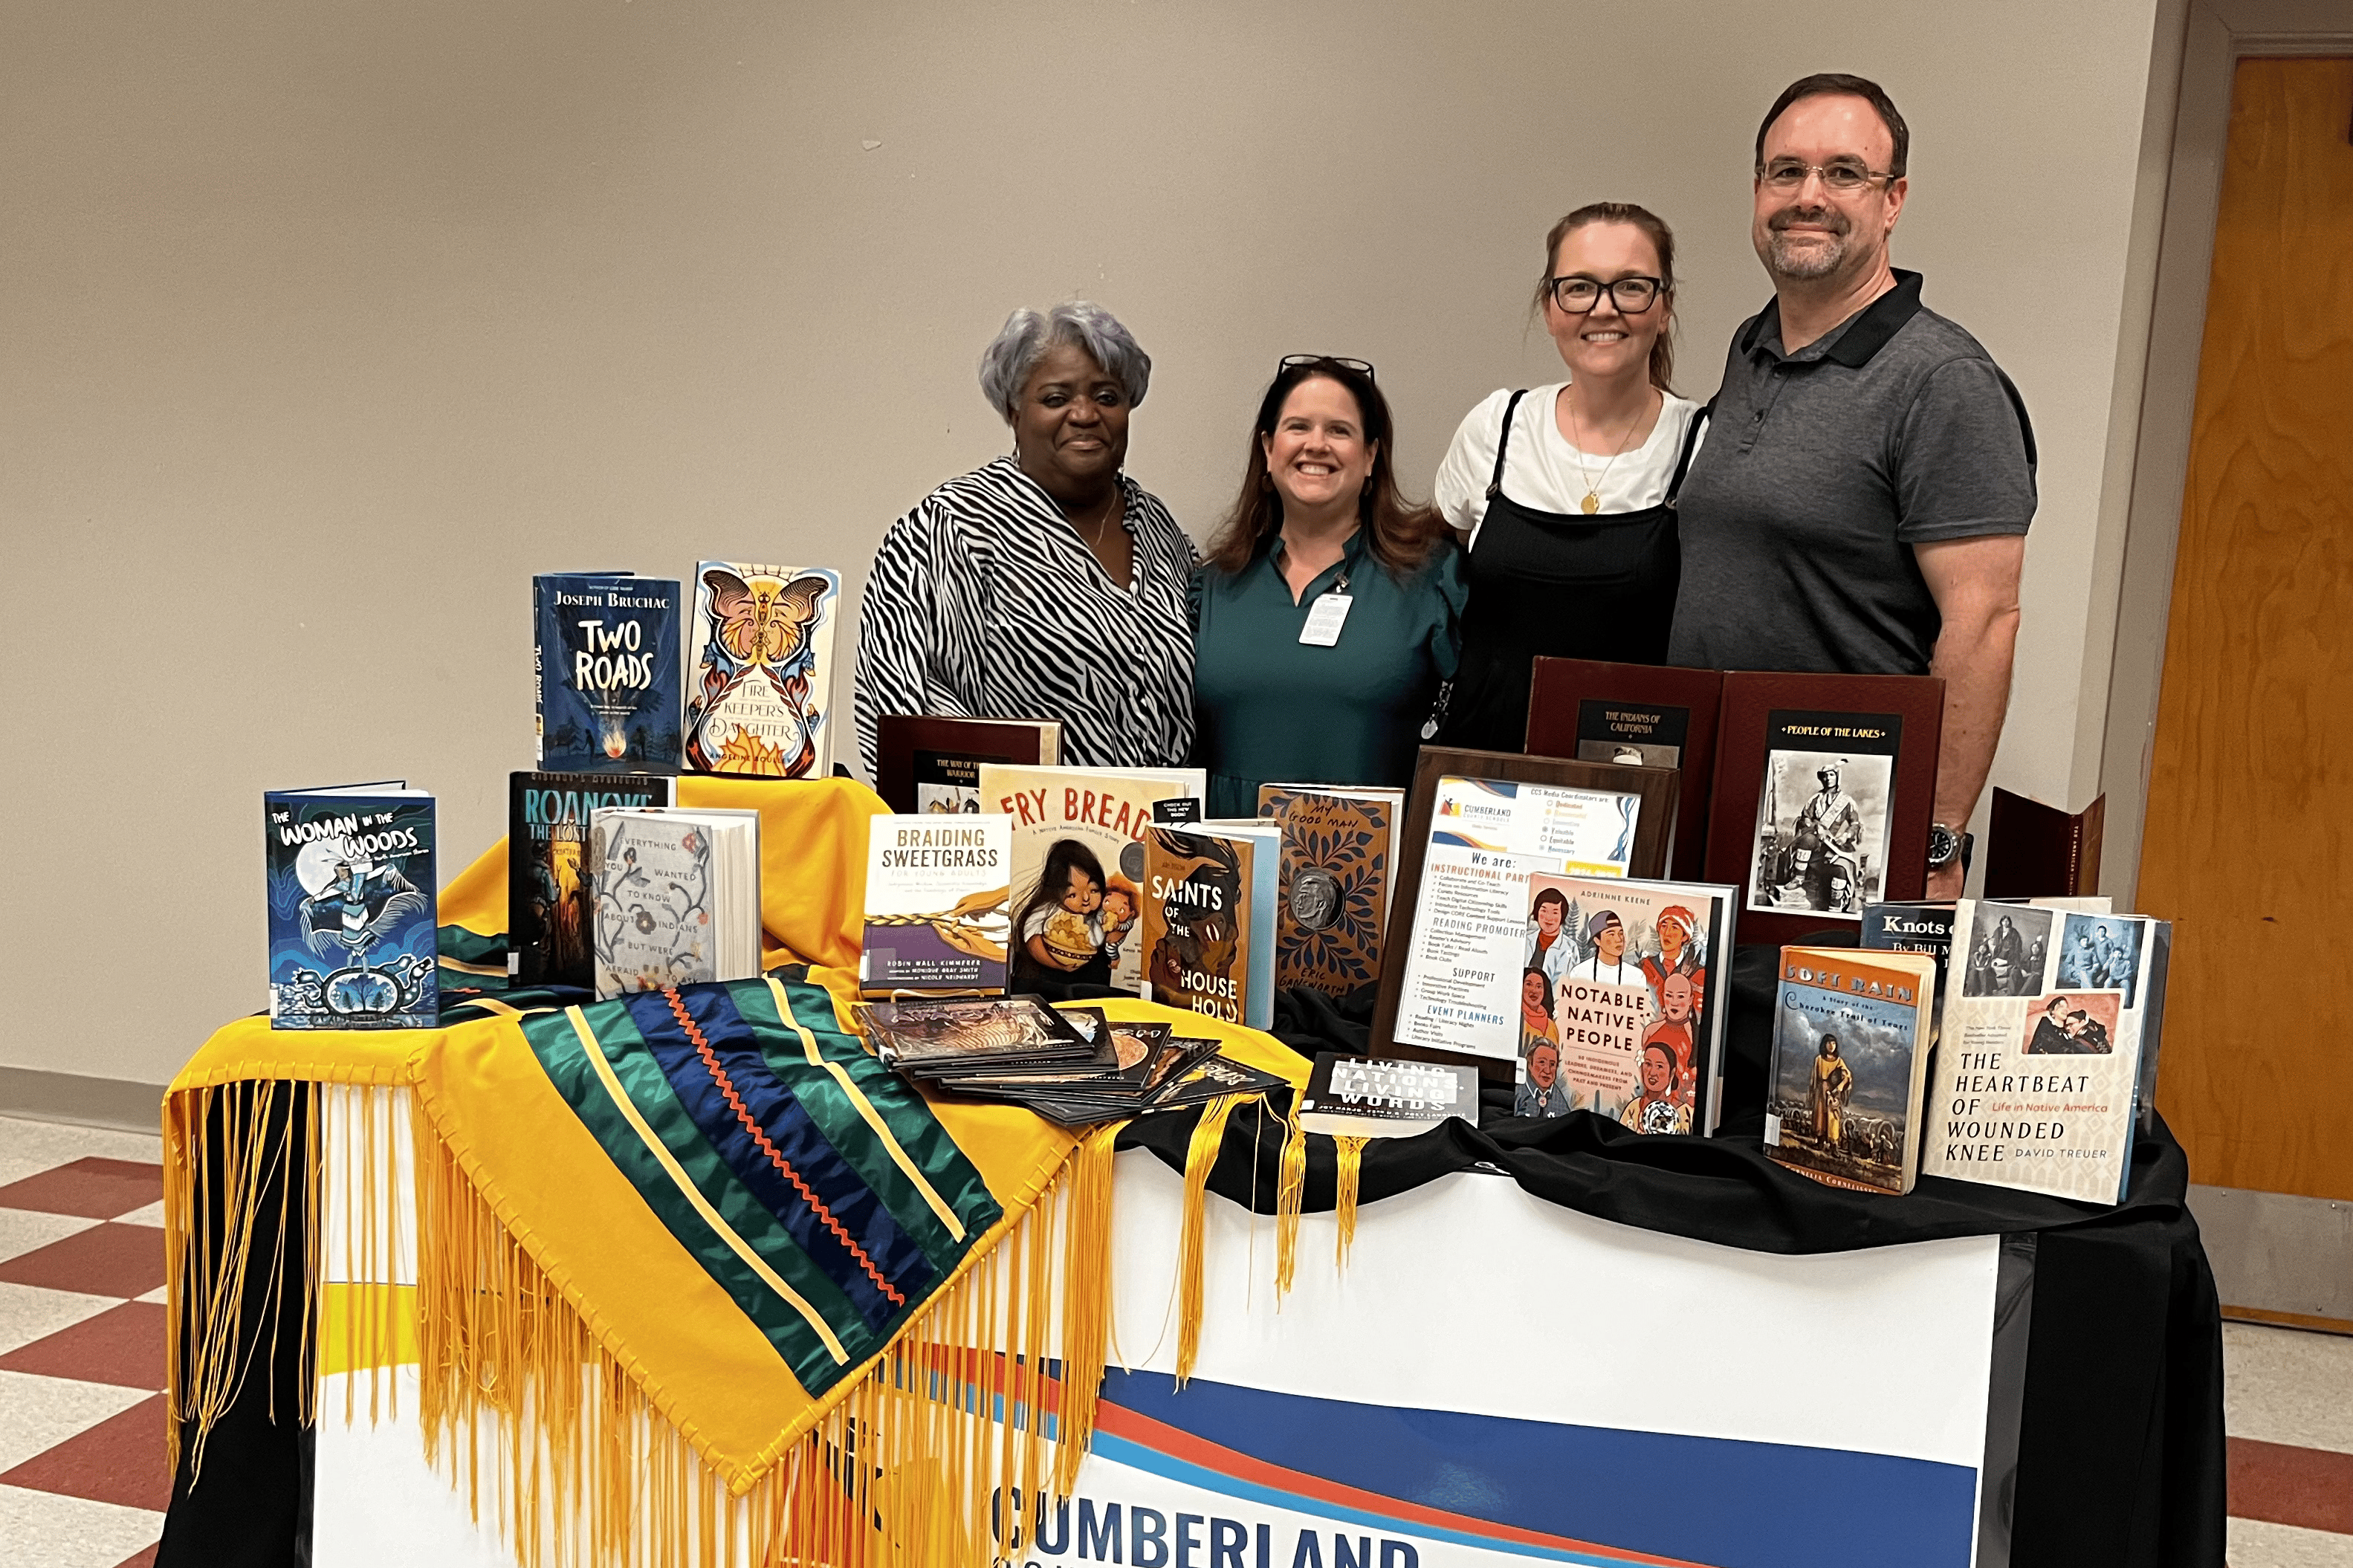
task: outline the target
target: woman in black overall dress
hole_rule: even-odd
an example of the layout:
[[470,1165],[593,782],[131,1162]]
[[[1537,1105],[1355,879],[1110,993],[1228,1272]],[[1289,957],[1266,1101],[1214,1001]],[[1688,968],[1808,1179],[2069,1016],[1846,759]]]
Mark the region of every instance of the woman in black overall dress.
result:
[[1532,391],[1495,392],[1464,419],[1438,473],[1436,500],[1451,524],[1467,535],[1469,590],[1460,669],[1433,730],[1438,744],[1515,752],[1525,746],[1533,658],[1546,655],[1643,664],[1663,663],[1680,573],[1673,500],[1698,433],[1697,405],[1671,393],[1673,237],[1664,224],[1641,206],[1603,202],[1571,212],[1549,234],[1537,304],[1574,381]]

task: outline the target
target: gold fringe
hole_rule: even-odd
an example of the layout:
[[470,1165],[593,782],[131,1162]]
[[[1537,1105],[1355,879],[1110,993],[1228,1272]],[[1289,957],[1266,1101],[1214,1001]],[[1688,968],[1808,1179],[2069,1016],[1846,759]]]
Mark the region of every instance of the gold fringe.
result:
[[1339,1135],[1335,1138],[1337,1168],[1335,1215],[1336,1224],[1335,1268],[1345,1268],[1356,1229],[1362,1153],[1367,1140],[1360,1135]]
[[1204,1109],[1189,1142],[1187,1157],[1178,1266],[1179,1333],[1175,1379],[1180,1388],[1188,1378],[1197,1357],[1204,1309],[1204,1238],[1206,1184],[1218,1158],[1228,1121],[1245,1097],[1229,1095],[1212,1100]]
[[1275,1290],[1277,1304],[1293,1287],[1303,1203],[1307,1152],[1306,1133],[1295,1112],[1286,1123],[1287,1134],[1281,1152],[1276,1202],[1276,1257]]

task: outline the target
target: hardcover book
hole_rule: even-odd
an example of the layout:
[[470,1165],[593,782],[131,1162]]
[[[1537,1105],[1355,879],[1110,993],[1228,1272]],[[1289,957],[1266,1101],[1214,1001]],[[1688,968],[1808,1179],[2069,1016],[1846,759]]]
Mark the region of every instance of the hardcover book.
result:
[[1010,822],[1001,815],[881,815],[870,819],[860,979],[867,993],[1002,992],[1007,984]]
[[1282,988],[1308,987],[1340,998],[1378,982],[1388,914],[1394,837],[1404,810],[1404,792],[1303,784],[1269,784],[1259,789],[1259,816],[1274,822],[1282,832],[1276,914],[1276,984]]
[[1282,834],[1276,827],[1207,824],[1185,828],[1149,825],[1145,831],[1145,887],[1143,908],[1144,995],[1166,1005],[1262,1030],[1271,1026],[1274,986],[1275,904]]
[[1474,1068],[1463,1066],[1349,1057],[1320,1052],[1297,1105],[1300,1126],[1307,1132],[1334,1136],[1388,1138],[1417,1136],[1452,1116],[1476,1125],[1478,1111],[1478,1075]]
[[2143,1051],[2161,1007],[2162,957],[2170,934],[2164,922],[2140,917],[1969,900],[1956,907],[1953,970],[1929,1102],[1930,1117],[1923,1169],[1929,1173],[2101,1203],[2121,1202],[2128,1180]]
[[587,866],[595,900],[593,927],[596,990],[600,999],[700,983],[755,978],[761,957],[759,819],[756,810],[649,808],[597,810],[592,814]]
[[832,645],[840,598],[840,576],[833,570],[706,561],[698,563],[685,723],[685,763],[697,772],[791,779],[826,776],[830,768]]
[[269,1026],[288,1029],[431,1028],[438,1025],[435,801],[431,795],[396,782],[265,794],[265,871],[269,906]]
[[2097,798],[2081,813],[2071,814],[1996,786],[1992,791],[1985,859],[1984,889],[1987,899],[2069,897],[2093,893],[2098,886],[2104,837],[2105,795]]
[[1143,840],[1155,801],[1205,794],[1205,776],[1200,769],[1092,769],[983,763],[979,771],[982,809],[1011,817],[1012,843],[1010,986],[1031,990],[1041,983],[1093,984],[1138,994],[1144,979],[1139,928],[1145,871]]
[[1685,881],[1704,879],[1708,816],[1724,675],[1718,671],[1539,657],[1533,663],[1526,747],[1529,753],[1677,769],[1683,777],[1671,876]]
[[1060,727],[1056,721],[1039,720],[982,720],[947,717],[885,715],[878,721],[876,790],[895,813],[979,813],[982,808],[977,770],[983,763],[1052,767],[1060,763]]
[[626,573],[543,574],[533,578],[535,627],[534,668],[539,765],[543,770],[599,773],[677,772],[681,765],[681,585],[677,581],[640,577]]
[[1868,950],[1906,952],[1928,954],[1936,961],[1936,979],[1931,1017],[1932,1041],[1941,1026],[1943,1004],[1946,996],[1957,905],[1950,901],[1920,901],[1901,903],[1876,903],[1864,908],[1860,932],[1860,947]]
[[1836,948],[1784,947],[1776,997],[1764,1141],[1767,1158],[1832,1186],[1898,1194],[1911,1191],[1921,1173],[1922,1112],[1935,963],[1929,954]]
[[592,812],[604,807],[666,806],[674,804],[675,780],[671,775],[516,772],[510,774],[509,845],[510,973],[520,985],[594,988],[593,896],[586,875],[586,842]]

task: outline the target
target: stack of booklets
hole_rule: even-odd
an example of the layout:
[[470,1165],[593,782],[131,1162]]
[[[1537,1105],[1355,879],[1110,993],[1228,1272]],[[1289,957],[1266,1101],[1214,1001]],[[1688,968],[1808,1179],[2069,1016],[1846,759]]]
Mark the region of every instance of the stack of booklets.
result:
[[754,978],[759,973],[761,951],[759,816],[755,810],[647,808],[600,809],[592,814],[587,873],[594,894],[594,984],[600,999],[694,984]]
[[1016,1104],[1065,1126],[1088,1125],[1277,1086],[1281,1078],[1220,1056],[1217,1041],[1176,1037],[1167,1023],[1109,1021],[1098,1009],[1050,1007],[1038,996],[918,999],[871,1003],[860,1007],[861,1019],[880,1058],[904,1076],[957,1094]]
[[438,1007],[435,858],[435,800],[430,795],[394,781],[265,795],[265,863],[269,909],[270,1026],[282,1029],[363,1029],[437,1026]]
[[1921,1097],[1929,1058],[1929,1026],[1935,994],[1936,960],[1926,952],[1793,946],[1782,948],[1768,1079],[1765,1142],[1767,1157],[1829,1185],[1900,1194],[1911,1191],[1921,1170]]

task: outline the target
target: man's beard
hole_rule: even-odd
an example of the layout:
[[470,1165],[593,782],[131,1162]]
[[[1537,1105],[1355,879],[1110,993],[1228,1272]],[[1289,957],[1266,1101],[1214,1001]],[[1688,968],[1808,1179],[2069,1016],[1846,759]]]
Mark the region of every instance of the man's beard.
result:
[[[1777,276],[1808,281],[1834,274],[1847,258],[1846,237],[1852,227],[1843,215],[1827,207],[1789,207],[1768,220],[1769,235],[1766,258],[1769,269]],[[1811,237],[1804,250],[1796,249],[1785,233],[1788,226],[1799,221],[1824,225],[1833,230],[1828,237]]]

